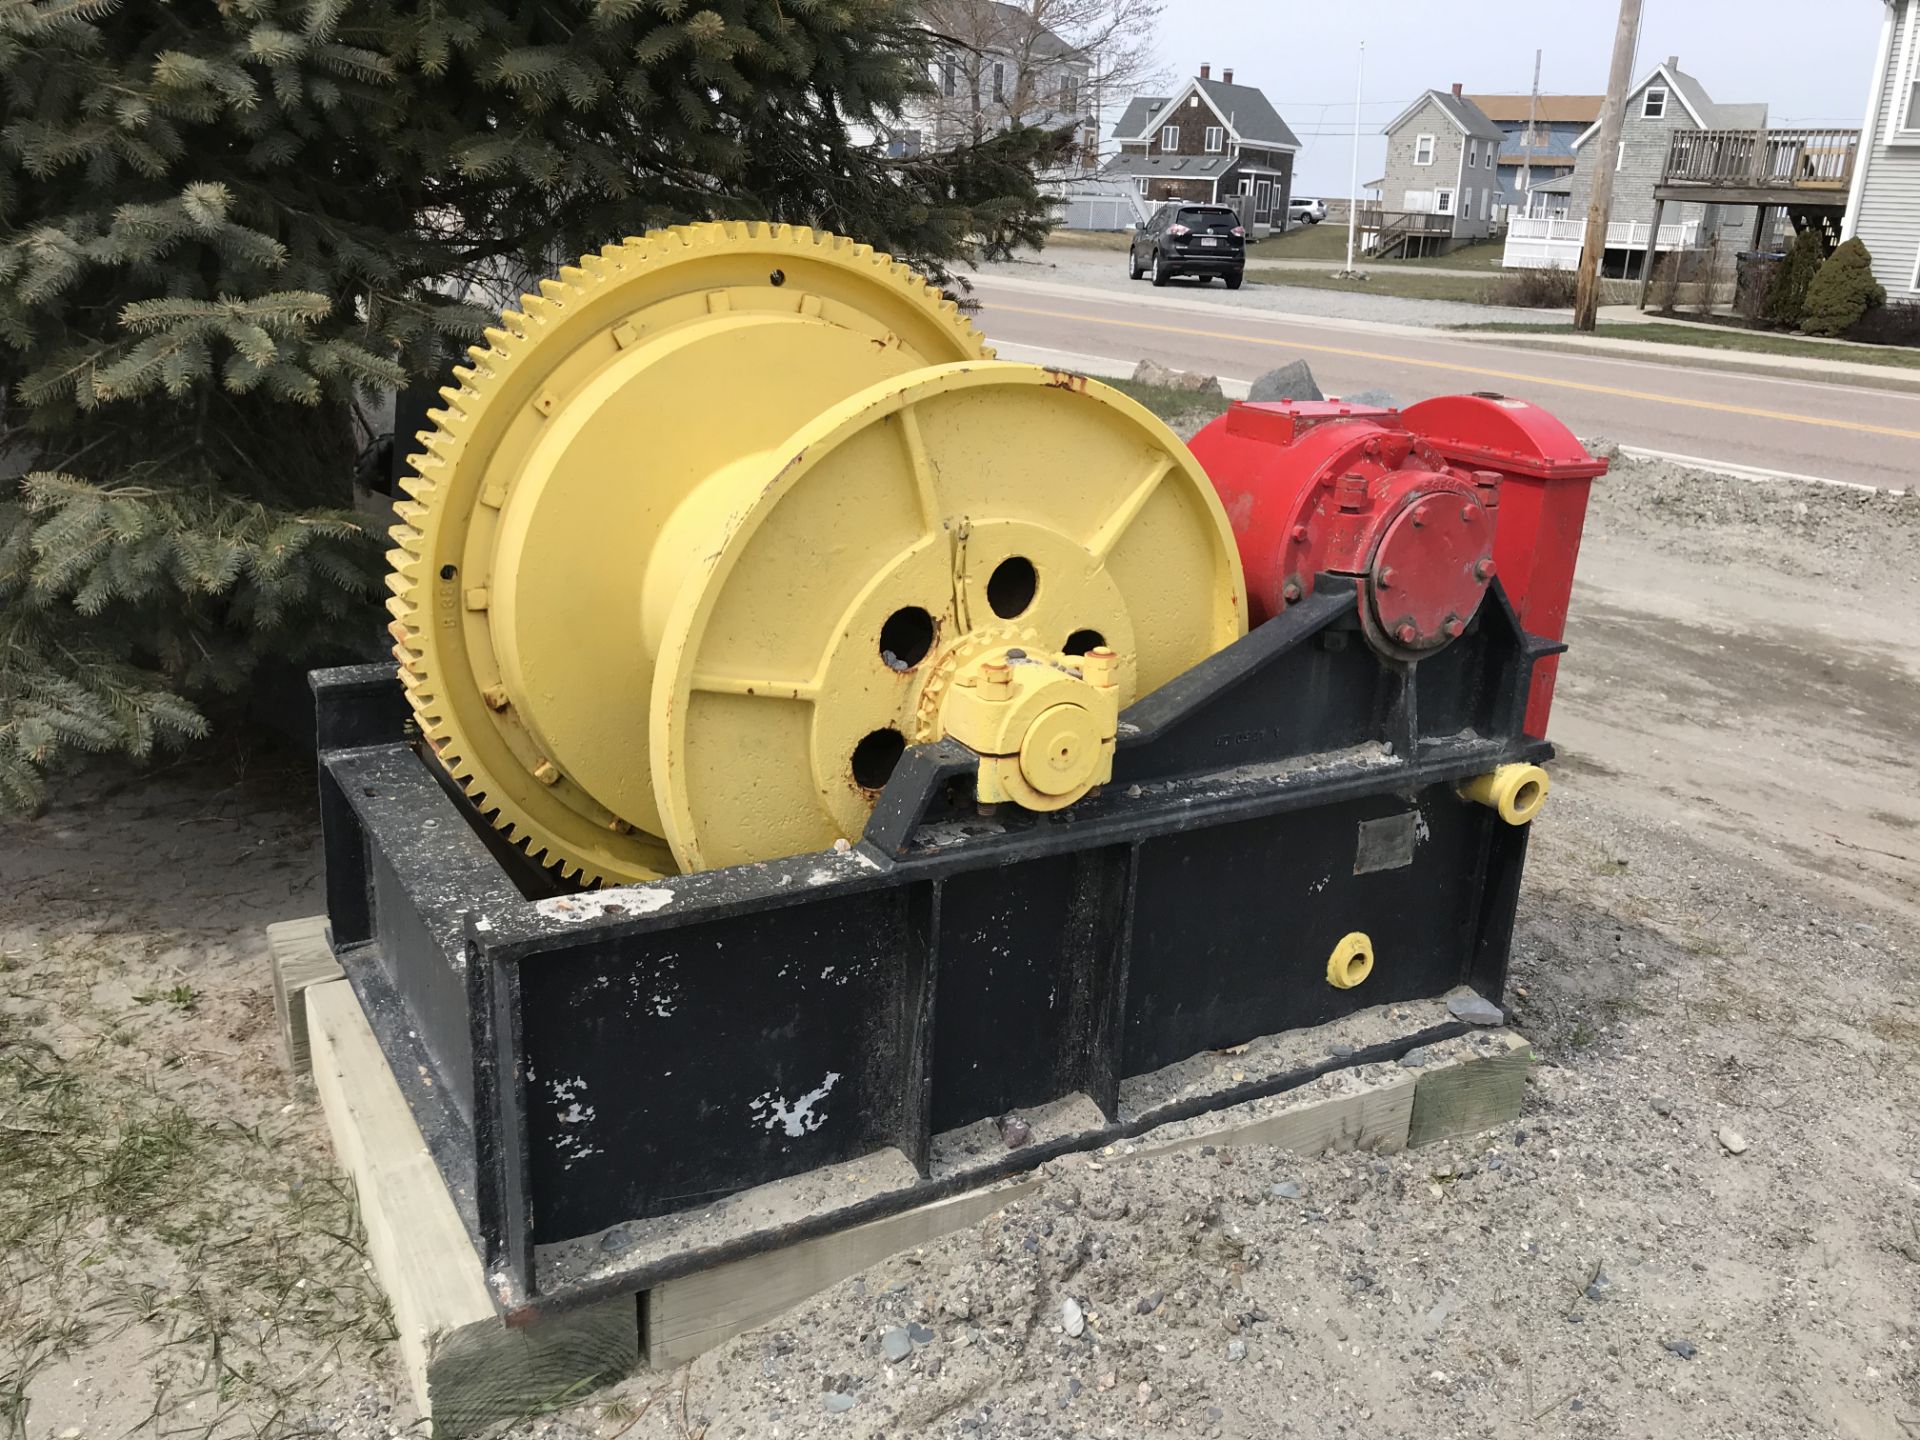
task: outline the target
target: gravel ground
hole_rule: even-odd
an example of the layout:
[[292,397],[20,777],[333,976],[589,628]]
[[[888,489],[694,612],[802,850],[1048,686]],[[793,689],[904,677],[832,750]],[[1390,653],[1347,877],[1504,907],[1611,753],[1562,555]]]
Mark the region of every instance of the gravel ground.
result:
[[[1515,947],[1514,1021],[1542,1056],[1513,1129],[1404,1155],[1301,1158],[1263,1148],[1057,1161],[1039,1192],[976,1227],[874,1268],[677,1372],[641,1376],[510,1431],[515,1438],[1465,1435],[1871,1437],[1920,1434],[1920,1126],[1911,1107],[1920,1059],[1920,799],[1912,780],[1913,715],[1920,712],[1920,622],[1910,614],[1920,503],[1812,486],[1756,486],[1634,464],[1597,488],[1555,718],[1563,752],[1534,840]],[[308,779],[287,764],[205,760],[139,779],[100,771],[74,783],[47,817],[0,830],[0,1437],[418,1433],[315,1108],[275,1067],[261,926],[321,905]]]
[[[1533,323],[1570,320],[1570,311],[1470,304],[1456,301],[1426,300],[1252,282],[1232,293],[1215,284],[1176,279],[1163,292],[1202,299],[1229,309],[1255,309],[1294,315],[1371,321],[1435,328],[1506,321]],[[1125,253],[1058,247],[1029,258],[980,266],[975,274],[983,280],[998,275],[1057,281],[1081,286],[1135,293],[1147,283],[1127,280]],[[1339,267],[1327,265],[1327,274]]]

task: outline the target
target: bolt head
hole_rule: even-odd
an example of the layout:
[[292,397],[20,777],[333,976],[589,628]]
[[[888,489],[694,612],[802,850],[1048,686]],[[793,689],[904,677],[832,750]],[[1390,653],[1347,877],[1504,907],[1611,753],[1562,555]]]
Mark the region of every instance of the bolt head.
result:
[[1309,536],[1309,531],[1307,526],[1303,524],[1294,526],[1291,531],[1291,539],[1296,543],[1305,543]]
[[1375,581],[1380,589],[1390,589],[1396,577],[1396,573],[1391,566],[1380,568]]
[[1456,615],[1450,615],[1446,621],[1443,628],[1446,635],[1450,638],[1458,638],[1464,633],[1465,623]]
[[1460,511],[1460,519],[1463,524],[1471,524],[1474,520],[1477,507],[1471,504],[1462,504]]
[[1292,603],[1299,601],[1303,593],[1302,587],[1298,581],[1288,580],[1283,587],[1282,594],[1285,601]]
[[1402,645],[1411,645],[1418,639],[1418,633],[1415,627],[1410,623],[1402,623],[1394,632],[1395,637]]
[[1483,581],[1491,580],[1496,571],[1495,562],[1490,558],[1483,558],[1475,564],[1474,573],[1477,578]]
[[1410,517],[1410,524],[1416,528],[1423,528],[1426,523],[1428,510],[1428,506],[1422,505],[1413,510]]

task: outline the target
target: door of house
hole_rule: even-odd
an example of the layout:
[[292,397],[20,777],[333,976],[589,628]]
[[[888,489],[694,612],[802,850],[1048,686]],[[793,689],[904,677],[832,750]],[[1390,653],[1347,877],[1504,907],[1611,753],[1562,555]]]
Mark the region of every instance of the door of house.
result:
[[1266,223],[1270,220],[1271,202],[1271,182],[1264,180],[1258,180],[1255,185],[1254,194],[1254,216],[1256,223]]

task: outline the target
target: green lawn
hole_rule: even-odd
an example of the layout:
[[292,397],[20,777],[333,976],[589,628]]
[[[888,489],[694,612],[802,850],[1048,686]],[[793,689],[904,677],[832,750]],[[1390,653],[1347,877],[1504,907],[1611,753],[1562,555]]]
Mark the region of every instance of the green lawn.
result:
[[[1818,342],[1772,332],[1739,330],[1728,327],[1647,323],[1601,323],[1593,333],[1602,337],[1685,345],[1735,352],[1760,353],[1920,369],[1920,349]],[[1453,327],[1465,330],[1506,333],[1573,334],[1568,325],[1556,323],[1499,322]]]

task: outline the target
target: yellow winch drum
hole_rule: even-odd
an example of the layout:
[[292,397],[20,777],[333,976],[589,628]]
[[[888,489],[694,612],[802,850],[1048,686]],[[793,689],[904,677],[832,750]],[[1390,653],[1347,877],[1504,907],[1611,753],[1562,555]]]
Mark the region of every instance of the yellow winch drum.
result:
[[1110,387],[1037,367],[998,362],[957,308],[905,268],[861,245],[802,229],[718,223],[649,234],[584,258],[507,314],[446,390],[404,489],[390,581],[395,651],[424,740],[481,812],[537,859],[586,884],[637,880],[818,850],[857,836],[906,746],[953,738],[980,754],[979,799],[1047,810],[1072,803],[1110,772],[1117,711],[1243,635],[1246,609],[1238,551],[1214,490],[1183,445],[1152,415]]

